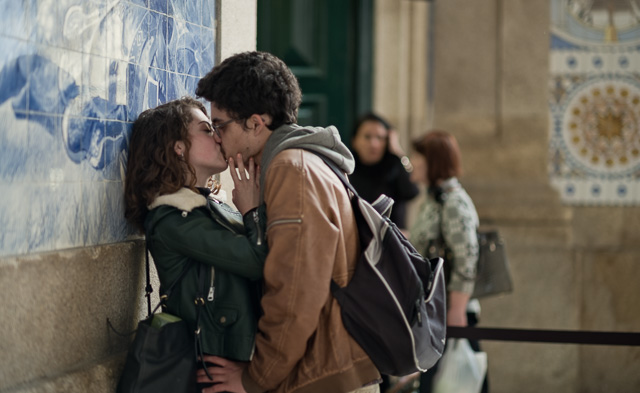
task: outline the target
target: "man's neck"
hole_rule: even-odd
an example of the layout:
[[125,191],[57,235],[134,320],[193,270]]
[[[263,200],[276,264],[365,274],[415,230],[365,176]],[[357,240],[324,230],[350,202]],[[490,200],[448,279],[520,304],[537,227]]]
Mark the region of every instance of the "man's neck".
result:
[[264,148],[268,139],[273,133],[273,131],[267,129],[267,132],[262,133],[262,137],[257,141],[256,141],[259,145],[259,151],[254,157],[256,164],[261,165],[262,165],[262,159],[264,151]]

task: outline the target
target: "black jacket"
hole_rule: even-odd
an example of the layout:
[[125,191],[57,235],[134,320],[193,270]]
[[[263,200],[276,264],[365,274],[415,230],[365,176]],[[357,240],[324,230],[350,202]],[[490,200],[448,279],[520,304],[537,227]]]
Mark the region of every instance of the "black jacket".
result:
[[392,198],[395,202],[391,212],[390,219],[400,228],[406,228],[406,203],[418,195],[419,189],[415,184],[410,181],[410,175],[405,169],[401,162],[399,157],[389,152],[385,153],[381,161],[372,165],[366,165],[361,162],[357,154],[354,151],[354,157],[356,161],[355,169],[353,173],[349,175],[349,179],[362,198],[371,203],[377,199],[382,193]]
[[184,188],[175,194],[159,196],[152,204],[145,222],[150,242],[149,247],[160,278],[161,288],[168,288],[179,276],[187,264],[191,264],[183,279],[176,286],[166,304],[166,311],[182,318],[195,330],[196,312],[194,301],[198,287],[199,265],[204,265],[206,287],[204,291],[205,305],[200,321],[203,352],[236,360],[247,361],[252,357],[259,314],[260,285],[267,246],[264,237],[264,217],[258,217],[258,210],[253,210],[242,217],[239,212],[226,205]]

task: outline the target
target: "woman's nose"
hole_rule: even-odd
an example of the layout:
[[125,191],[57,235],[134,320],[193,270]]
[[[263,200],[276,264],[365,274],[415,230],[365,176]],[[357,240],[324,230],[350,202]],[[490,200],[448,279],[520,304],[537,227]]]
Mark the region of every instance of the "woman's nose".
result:
[[375,139],[372,139],[370,145],[376,148],[384,147],[383,146],[385,142],[386,141],[377,138],[373,138]]

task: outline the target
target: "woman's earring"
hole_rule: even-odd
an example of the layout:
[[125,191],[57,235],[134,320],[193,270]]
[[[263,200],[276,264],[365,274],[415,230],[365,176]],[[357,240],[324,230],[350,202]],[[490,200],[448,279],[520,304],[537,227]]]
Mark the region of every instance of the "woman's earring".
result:
[[220,175],[221,174],[215,174],[208,178],[207,183],[207,188],[209,188],[214,195],[217,195],[221,188]]

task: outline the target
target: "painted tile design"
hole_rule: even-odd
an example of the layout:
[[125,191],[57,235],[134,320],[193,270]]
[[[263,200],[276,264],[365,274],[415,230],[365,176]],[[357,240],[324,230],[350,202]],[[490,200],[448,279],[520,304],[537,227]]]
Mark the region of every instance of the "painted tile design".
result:
[[0,257],[117,242],[137,235],[124,219],[122,193],[131,124],[141,111],[184,95],[193,95],[198,80],[213,67],[215,59],[215,0],[11,0],[0,4],[0,192],[2,196],[0,207]]
[[551,0],[550,100],[550,153],[549,170],[551,182],[559,191],[563,201],[569,204],[598,205],[640,205],[640,72],[640,0],[630,0],[626,2],[607,2]]

